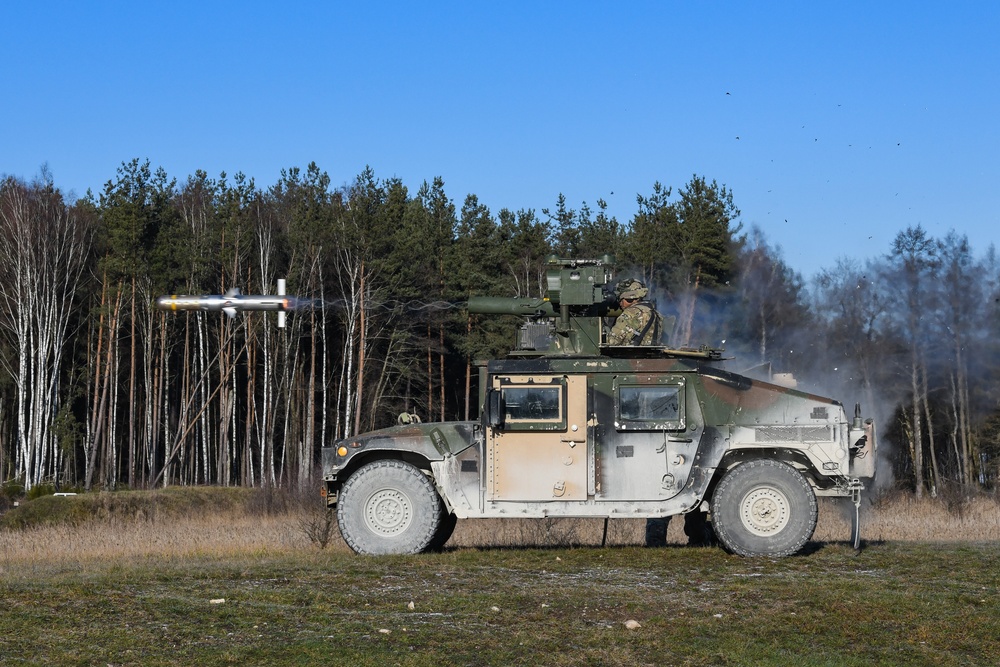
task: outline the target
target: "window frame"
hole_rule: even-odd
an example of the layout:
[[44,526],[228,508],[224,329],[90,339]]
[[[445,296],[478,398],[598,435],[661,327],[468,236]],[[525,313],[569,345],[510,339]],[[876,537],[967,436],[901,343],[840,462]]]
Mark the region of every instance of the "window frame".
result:
[[[540,379],[516,380],[500,376],[499,381],[500,404],[502,413],[502,422],[504,431],[566,431],[568,427],[567,414],[567,383],[565,377],[556,377]],[[558,401],[557,406],[559,416],[552,418],[509,418],[507,414],[507,393],[512,390],[531,390],[548,392],[556,389]]]
[[[683,431],[687,429],[686,418],[686,383],[684,379],[674,376],[657,377],[651,376],[630,375],[616,377],[613,385],[615,414],[615,426],[618,431]],[[623,390],[639,390],[660,391],[671,388],[675,388],[678,401],[677,419],[654,418],[626,418],[622,412],[624,402],[623,397]]]

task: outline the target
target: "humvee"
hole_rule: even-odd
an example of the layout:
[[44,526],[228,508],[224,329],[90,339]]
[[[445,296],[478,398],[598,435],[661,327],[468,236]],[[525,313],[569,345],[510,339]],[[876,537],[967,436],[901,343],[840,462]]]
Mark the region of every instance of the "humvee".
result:
[[702,512],[725,549],[746,556],[784,556],[798,552],[812,536],[818,516],[817,496],[853,500],[855,513],[851,541],[859,546],[857,512],[864,481],[875,477],[876,441],[872,419],[863,420],[858,406],[851,421],[838,401],[724,370],[720,350],[671,349],[667,346],[618,347],[606,345],[607,323],[617,306],[609,296],[614,279],[614,259],[608,256],[593,260],[548,258],[547,292],[544,298],[474,298],[466,304],[471,313],[518,314],[525,318],[509,356],[479,364],[479,420],[421,424],[403,414],[402,424],[340,440],[322,449],[323,490],[348,545],[360,554],[415,553],[442,547],[461,518],[656,518]]

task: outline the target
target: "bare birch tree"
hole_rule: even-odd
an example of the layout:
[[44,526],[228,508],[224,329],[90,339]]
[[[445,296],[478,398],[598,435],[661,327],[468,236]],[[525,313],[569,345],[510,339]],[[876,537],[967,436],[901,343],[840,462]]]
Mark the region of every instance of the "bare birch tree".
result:
[[80,285],[91,246],[91,228],[88,220],[76,214],[65,202],[50,180],[27,184],[9,178],[0,185],[0,260],[2,275],[0,282],[0,301],[4,326],[13,336],[17,354],[16,368],[8,368],[16,381],[17,436],[16,476],[23,476],[26,489],[55,476],[60,468],[60,450],[53,431],[53,423],[60,407],[65,348]]

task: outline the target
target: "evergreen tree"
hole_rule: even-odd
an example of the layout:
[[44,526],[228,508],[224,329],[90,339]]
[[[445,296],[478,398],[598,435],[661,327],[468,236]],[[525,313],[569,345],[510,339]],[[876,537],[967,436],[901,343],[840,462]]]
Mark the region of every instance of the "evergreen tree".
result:
[[581,209],[579,217],[579,234],[578,249],[579,257],[596,258],[606,255],[611,255],[617,257],[621,255],[625,238],[625,231],[616,218],[607,214],[607,203],[602,199],[598,199],[597,204],[598,208],[596,216],[591,220],[591,211],[585,203]]
[[572,209],[567,208],[565,196],[561,193],[557,196],[557,205],[554,213],[546,208],[542,210],[542,214],[548,217],[550,227],[553,234],[551,243],[554,253],[562,257],[579,257],[580,231],[577,224],[576,212]]

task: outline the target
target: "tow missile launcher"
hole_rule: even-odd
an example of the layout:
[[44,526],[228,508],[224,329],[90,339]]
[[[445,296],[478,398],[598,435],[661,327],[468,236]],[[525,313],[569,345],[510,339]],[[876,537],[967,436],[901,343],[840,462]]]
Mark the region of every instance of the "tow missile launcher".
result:
[[613,259],[606,256],[596,260],[551,260],[546,276],[547,290],[545,297],[527,298],[472,297],[467,303],[468,312],[482,314],[509,314],[526,316],[527,320],[521,328],[512,355],[519,356],[589,356],[598,355],[601,342],[602,319],[618,309],[611,285],[613,278]]
[[612,347],[604,344],[606,322],[620,314],[619,305],[614,293],[614,258],[606,255],[596,260],[550,258],[546,278],[547,291],[545,297],[531,298],[471,297],[465,304],[470,313],[516,315],[525,316],[525,321],[519,329],[510,357],[597,356],[608,354],[670,356],[721,360],[721,351],[708,348],[692,349],[674,349],[664,346],[630,346]]
[[337,514],[343,538],[358,554],[412,553],[439,548],[447,542],[458,518],[660,518],[693,513],[709,521],[716,537],[729,551],[748,556],[782,556],[798,552],[813,534],[818,514],[817,495],[853,500],[856,515],[851,538],[858,547],[857,510],[865,480],[875,477],[876,441],[872,419],[862,419],[859,407],[849,421],[841,402],[732,373],[720,367],[721,351],[704,348],[676,350],[666,346],[607,346],[607,319],[619,314],[613,293],[614,258],[607,256],[595,260],[549,258],[546,295],[540,298],[472,298],[466,304],[470,313],[519,315],[525,317],[509,356],[479,364],[479,420],[422,424],[410,415],[401,415],[400,425],[337,441],[322,450],[324,493]]

